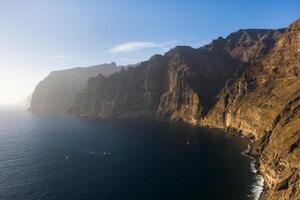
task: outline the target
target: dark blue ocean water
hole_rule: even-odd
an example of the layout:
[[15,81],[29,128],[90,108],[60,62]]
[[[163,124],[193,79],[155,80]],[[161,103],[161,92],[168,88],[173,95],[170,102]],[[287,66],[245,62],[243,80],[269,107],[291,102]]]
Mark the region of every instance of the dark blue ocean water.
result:
[[215,131],[179,125],[146,121],[130,121],[83,119],[78,118],[38,115],[22,111],[5,109],[0,111],[0,200],[38,200],[42,199],[49,200],[107,200],[124,200],[195,199],[236,200],[251,199],[252,186],[255,181],[255,175],[251,171],[250,164],[251,160],[240,153],[246,148],[246,142],[239,139],[222,135]]

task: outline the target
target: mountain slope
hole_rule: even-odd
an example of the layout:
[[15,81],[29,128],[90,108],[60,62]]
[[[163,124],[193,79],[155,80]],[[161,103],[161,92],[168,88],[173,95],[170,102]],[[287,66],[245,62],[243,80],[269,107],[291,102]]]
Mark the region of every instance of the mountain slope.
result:
[[[126,70],[116,73],[106,78],[102,76],[90,79],[88,86],[85,92],[86,95],[85,100],[77,102],[79,109],[76,111],[83,112],[82,114],[105,117],[138,117],[136,116],[166,119],[172,118],[175,120],[180,120],[187,121],[196,119],[198,114],[205,110],[209,105],[212,96],[218,93],[226,79],[234,73],[240,64],[225,51],[217,49],[194,49],[190,47],[176,47],[163,56],[158,55],[154,56],[148,61],[142,63],[139,67]],[[190,104],[195,104],[196,108],[195,116],[188,118],[177,114],[184,106],[191,110]],[[82,110],[81,102],[86,102],[87,110]],[[204,84],[209,84],[211,87],[204,87]]]
[[300,199],[300,91],[300,18],[288,28],[278,40],[272,50],[261,60],[248,69],[239,79],[228,81],[226,86],[220,95],[217,103],[202,122],[203,124],[223,128],[231,128],[242,131],[246,135],[253,136],[257,141],[254,153],[258,155],[260,159],[260,169],[265,178],[266,184],[269,189],[264,196],[268,199]]
[[91,116],[112,117],[148,117],[163,120],[181,121],[196,124],[202,116],[206,114],[216,101],[216,97],[224,86],[225,82],[230,78],[234,78],[243,72],[247,67],[249,62],[239,53],[240,49],[248,51],[247,58],[251,58],[259,52],[261,55],[271,48],[283,30],[241,30],[232,34],[225,39],[219,38],[215,40],[209,45],[196,49],[184,46],[180,46],[172,49],[164,55],[156,55],[136,68],[122,71],[106,78],[102,76],[90,79],[87,87],[78,97],[76,106],[69,111],[74,114]]
[[29,110],[33,112],[40,113],[54,113],[65,114],[67,110],[73,105],[75,101],[75,97],[86,85],[87,80],[92,76],[96,76],[101,73],[107,76],[119,70],[115,63],[99,65],[83,68],[76,68],[53,72],[47,77],[37,85],[34,92],[32,96],[31,105]]

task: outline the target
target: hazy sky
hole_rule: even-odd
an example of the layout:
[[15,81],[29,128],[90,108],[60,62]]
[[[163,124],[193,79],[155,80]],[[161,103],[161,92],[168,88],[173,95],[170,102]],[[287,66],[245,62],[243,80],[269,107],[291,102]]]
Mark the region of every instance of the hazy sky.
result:
[[115,61],[119,64],[135,63],[148,58],[153,54],[163,52],[176,45],[190,45],[194,47],[198,47],[219,36],[224,36],[241,28],[278,28],[286,26],[300,16],[300,0],[294,0],[209,0],[205,1],[197,0],[193,1],[185,0],[139,0],[133,1],[115,0],[0,0],[0,79],[0,103],[9,103],[21,101],[31,94],[36,84],[46,76],[50,71],[79,66],[86,66]]

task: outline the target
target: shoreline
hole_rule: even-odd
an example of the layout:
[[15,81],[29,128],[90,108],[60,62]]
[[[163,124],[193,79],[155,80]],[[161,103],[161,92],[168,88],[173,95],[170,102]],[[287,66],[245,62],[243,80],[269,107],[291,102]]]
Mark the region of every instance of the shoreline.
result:
[[[178,124],[185,125],[193,127],[203,128],[208,129],[221,131],[222,133],[227,134],[230,136],[233,136],[248,140],[247,148],[243,151],[241,153],[242,155],[247,157],[251,159],[250,166],[251,172],[255,174],[255,179],[256,179],[255,183],[251,185],[251,194],[248,195],[254,200],[261,200],[262,195],[265,191],[265,181],[263,176],[260,172],[259,167],[259,156],[255,155],[257,156],[251,154],[251,150],[255,141],[254,142],[254,138],[246,134],[243,134],[243,131],[239,131],[234,129],[229,128],[215,127],[210,125],[202,124],[193,124],[185,122],[180,122],[164,120],[160,120],[147,118],[142,118],[142,120],[147,120],[154,121],[160,123],[165,123]],[[84,119],[94,119],[99,120],[103,119],[108,120],[112,119],[119,120],[133,119],[136,117],[128,118],[115,118],[97,117],[85,115],[72,115],[68,114],[64,116],[71,117],[72,117]]]
[[265,185],[264,183],[265,181],[262,174],[261,174],[259,170],[258,163],[259,162],[258,158],[250,154],[252,146],[254,142],[252,139],[250,139],[246,149],[242,152],[240,153],[243,155],[251,159],[250,167],[253,174],[254,172],[256,181],[253,185],[252,183],[252,190],[251,188],[252,196],[253,200],[260,200],[265,189]]
[[248,142],[247,148],[243,151],[240,153],[247,157],[251,159],[250,168],[251,166],[251,170],[255,175],[256,173],[256,181],[254,185],[252,185],[252,195],[253,200],[262,200],[262,198],[266,190],[265,185],[265,180],[263,174],[260,172],[259,167],[259,155],[255,155],[251,154],[251,151],[255,142],[255,138],[248,134],[243,134],[245,133],[241,130],[237,130],[233,128],[227,127],[226,128],[217,126],[213,126],[209,124],[204,124],[202,123],[198,126],[207,128],[219,130],[230,135],[234,135],[241,138],[245,138],[249,141]]
[[[248,140],[247,148],[243,151],[242,150],[241,154],[251,159],[250,165],[251,171],[251,172],[255,174],[255,179],[256,179],[255,183],[251,185],[251,194],[248,195],[251,196],[253,200],[261,200],[261,198],[265,190],[265,181],[263,176],[260,172],[259,167],[259,156],[256,156],[251,154],[251,150],[255,141],[253,137],[249,136],[250,135],[243,134],[243,131],[239,131],[234,129],[228,128],[215,127],[213,126],[202,124],[194,124],[181,122],[177,122],[165,120],[149,119],[142,119],[144,120],[148,120],[155,121],[161,123],[166,123],[186,125],[194,127],[204,128],[206,129],[217,130],[229,135],[229,136],[233,136],[241,138]],[[86,116],[84,115],[76,116],[74,117],[85,118],[108,119],[107,118]],[[120,118],[117,119],[120,120]]]

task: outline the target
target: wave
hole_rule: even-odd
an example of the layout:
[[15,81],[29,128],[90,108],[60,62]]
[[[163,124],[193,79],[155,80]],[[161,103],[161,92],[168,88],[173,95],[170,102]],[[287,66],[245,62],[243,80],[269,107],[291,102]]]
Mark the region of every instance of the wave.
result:
[[251,144],[253,143],[249,143],[247,146],[247,148],[243,151],[240,153],[243,154],[245,156],[250,157],[252,156],[249,156],[249,153],[251,149]]
[[251,140],[248,145],[246,149],[245,150],[241,152],[241,154],[251,159],[250,166],[251,172],[255,174],[255,182],[252,184],[251,189],[251,195],[248,195],[254,200],[259,200],[264,188],[264,180],[263,176],[258,173],[257,165],[256,160],[253,156],[249,155],[253,141]]
[[252,189],[251,191],[253,196],[253,200],[259,200],[264,188],[264,181],[263,177],[259,174],[257,174],[255,178],[256,180],[254,184],[252,185]]

